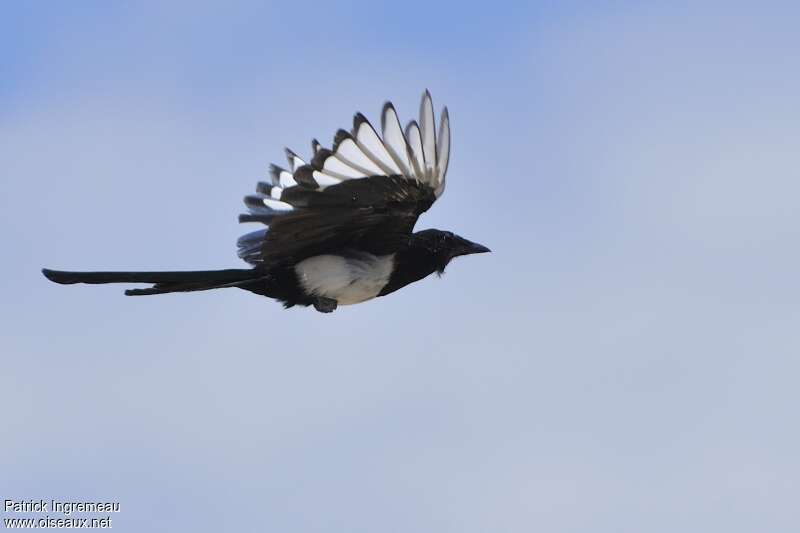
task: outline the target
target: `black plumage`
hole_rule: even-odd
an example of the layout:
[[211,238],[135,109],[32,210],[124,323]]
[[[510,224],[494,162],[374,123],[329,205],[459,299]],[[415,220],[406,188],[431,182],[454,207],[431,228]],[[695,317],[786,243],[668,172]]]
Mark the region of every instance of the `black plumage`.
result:
[[430,208],[444,190],[450,147],[449,115],[444,108],[437,137],[430,94],[426,91],[422,97],[419,122],[413,121],[403,130],[391,102],[384,105],[381,117],[382,139],[361,113],[355,115],[352,131],[338,130],[331,149],[322,148],[316,140],[312,142],[314,156],[308,164],[289,149],[285,149],[290,171],[276,165],[270,165],[271,183],[258,182],[255,194],[246,196],[244,202],[249,212],[239,216],[240,222],[261,223],[268,227],[242,236],[238,241],[239,255],[253,268],[212,271],[173,272],[71,272],[42,270],[47,278],[58,283],[150,283],[152,287],[125,291],[129,295],[145,295],[236,287],[282,301],[286,307],[314,305],[317,310],[328,313],[340,305],[357,303],[395,291],[444,268],[456,256],[490,251],[485,247],[448,232],[434,229],[412,232],[419,216]]

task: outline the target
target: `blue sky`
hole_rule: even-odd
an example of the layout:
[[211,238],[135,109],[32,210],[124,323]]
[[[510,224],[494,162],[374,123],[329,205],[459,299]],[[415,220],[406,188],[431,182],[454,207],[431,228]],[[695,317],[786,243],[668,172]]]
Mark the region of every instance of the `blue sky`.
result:
[[[4,7],[0,23],[0,214],[5,236],[0,320],[2,335],[0,493],[3,497],[120,500],[116,531],[390,531],[795,532],[800,526],[800,433],[795,422],[800,349],[798,269],[800,110],[799,10],[793,3],[670,2],[402,3],[207,3],[22,2]],[[288,146],[306,155],[313,136],[326,143],[359,109],[375,122],[384,99],[395,101],[402,121],[411,116],[425,87],[451,112],[454,141],[446,194],[418,225],[450,230],[491,247],[495,253],[456,260],[442,279],[430,278],[395,294],[324,316],[309,310],[290,310],[238,290],[126,299],[120,287],[62,287],[46,283],[38,269],[175,269],[239,267],[234,240],[248,229],[235,223],[242,199]]]

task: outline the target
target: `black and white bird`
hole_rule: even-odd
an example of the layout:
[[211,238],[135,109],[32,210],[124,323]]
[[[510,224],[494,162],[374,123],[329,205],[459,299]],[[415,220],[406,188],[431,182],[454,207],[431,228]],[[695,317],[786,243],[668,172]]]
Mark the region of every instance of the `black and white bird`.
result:
[[288,170],[275,165],[270,166],[271,183],[259,182],[254,193],[243,200],[250,213],[239,215],[240,222],[260,223],[268,227],[247,234],[238,239],[238,255],[253,268],[204,271],[133,272],[72,272],[43,269],[44,276],[60,284],[147,283],[152,287],[126,290],[125,295],[148,295],[235,287],[282,301],[285,307],[313,305],[320,312],[332,312],[339,305],[355,304],[388,294],[438,271],[440,275],[454,257],[491,251],[486,247],[446,231],[431,229],[413,232],[416,221],[444,192],[451,142],[448,109],[443,109],[437,134],[430,92],[426,91],[421,98],[419,121],[411,120],[403,130],[393,104],[385,103],[381,115],[382,138],[361,113],[355,114],[352,131],[338,130],[331,149],[322,148],[316,140],[312,141],[313,156],[308,164],[287,148]]

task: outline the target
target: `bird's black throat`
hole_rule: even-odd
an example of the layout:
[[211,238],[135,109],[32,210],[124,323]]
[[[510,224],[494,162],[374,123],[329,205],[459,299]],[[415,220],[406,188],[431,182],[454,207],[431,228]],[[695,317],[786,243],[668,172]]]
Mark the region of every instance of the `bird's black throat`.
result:
[[378,296],[383,296],[399,289],[409,284],[422,279],[435,272],[442,274],[451,260],[457,256],[491,251],[485,246],[469,241],[450,232],[431,229],[412,234],[407,245],[399,250],[395,256],[395,267],[389,281]]

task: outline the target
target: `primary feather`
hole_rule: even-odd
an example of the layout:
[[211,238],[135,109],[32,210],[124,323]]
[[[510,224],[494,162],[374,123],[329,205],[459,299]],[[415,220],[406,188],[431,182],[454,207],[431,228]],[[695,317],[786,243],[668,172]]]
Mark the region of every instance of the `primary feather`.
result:
[[351,132],[338,130],[331,149],[324,148],[316,140],[312,141],[313,156],[308,164],[287,147],[286,152],[291,172],[274,165],[270,167],[272,187],[259,183],[256,194],[244,197],[249,213],[239,217],[241,222],[258,222],[268,226],[268,232],[247,234],[238,241],[239,257],[254,265],[289,256],[295,261],[334,250],[345,241],[369,252],[380,253],[387,244],[410,234],[418,217],[442,194],[449,157],[450,135],[447,108],[443,109],[438,141],[431,95],[426,90],[421,100],[419,122],[412,120],[403,132],[394,104],[384,103],[381,115],[382,138],[363,114],[355,113]]

